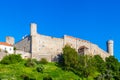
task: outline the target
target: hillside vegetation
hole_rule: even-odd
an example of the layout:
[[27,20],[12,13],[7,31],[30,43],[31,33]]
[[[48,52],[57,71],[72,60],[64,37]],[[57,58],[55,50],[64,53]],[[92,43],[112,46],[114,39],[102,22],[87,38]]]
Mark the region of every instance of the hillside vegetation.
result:
[[24,66],[25,61],[24,63],[24,61],[19,63],[14,64],[6,65],[1,64],[0,67],[0,77],[1,79],[10,80],[43,80],[43,78],[48,76],[52,77],[53,80],[64,80],[62,79],[67,80],[76,80],[74,79],[78,80],[80,78],[72,72],[70,71],[71,72],[65,71],[64,72],[61,68],[57,67],[55,63],[49,63],[45,65],[43,65],[44,69],[43,73],[39,72],[38,73],[36,69],[38,66],[42,66],[40,65],[42,64],[36,65],[33,67],[28,67]]
[[63,55],[60,56],[59,62],[55,62],[49,63],[44,58],[39,61],[38,61],[34,59],[28,59],[26,60],[22,59],[20,55],[16,55],[14,54],[6,56],[1,60],[0,65],[0,80],[120,80],[120,64],[116,58],[112,56],[109,57],[104,60],[98,55],[96,55],[93,57],[92,57],[88,55],[78,55],[78,53],[72,48],[68,45],[66,45],[63,49]]

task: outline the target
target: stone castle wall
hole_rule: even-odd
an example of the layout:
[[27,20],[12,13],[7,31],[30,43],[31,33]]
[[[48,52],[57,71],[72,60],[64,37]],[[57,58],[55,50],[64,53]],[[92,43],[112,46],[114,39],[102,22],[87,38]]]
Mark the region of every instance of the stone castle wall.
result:
[[20,50],[27,52],[30,52],[31,53],[31,57],[33,58],[37,58],[35,59],[40,60],[41,58],[45,58],[49,61],[52,61],[57,59],[58,57],[58,55],[62,54],[62,50],[65,45],[67,44],[71,46],[71,47],[76,49],[77,52],[82,46],[85,46],[87,49],[86,53],[83,54],[85,54],[93,56],[94,55],[100,55],[104,60],[106,56],[107,57],[111,55],[110,54],[100,48],[95,44],[92,43],[88,41],[73,37],[65,35],[64,36],[63,38],[56,38],[49,36],[42,35],[37,33],[37,25],[34,23],[31,24],[31,29],[30,36],[28,36],[19,42],[15,44],[15,47]]
[[30,36],[28,36],[26,37],[20,41],[15,44],[14,46],[19,50],[21,50],[25,52],[30,52],[31,51],[30,47],[30,43],[31,41]]
[[20,54],[23,59],[26,59],[31,58],[31,53],[20,50],[16,50],[16,54]]
[[71,46],[71,47],[76,49],[77,52],[78,50],[81,46],[86,46],[88,49],[87,55],[100,55],[104,60],[104,58],[109,56],[111,54],[108,54],[108,53],[104,51],[96,45],[85,40],[80,39],[65,35],[64,38],[56,38],[48,36],[45,36],[40,34],[36,34],[33,38],[34,39],[34,43],[33,41],[31,45],[31,41],[30,37],[27,37],[19,42],[15,45],[17,48],[17,49],[27,52],[31,52],[31,50],[30,46],[33,45],[34,45],[33,47],[35,48],[32,48],[36,50],[32,50],[35,52],[33,54],[32,52],[32,57],[37,59],[40,60],[42,58],[47,58],[48,61],[50,61],[54,59],[55,58],[57,58],[57,55],[61,54],[62,52],[63,47],[67,44]]
[[99,55],[103,58],[110,56],[111,55],[107,52],[98,47],[96,44],[91,43],[88,41],[76,38],[69,36],[64,36],[64,38],[65,44],[69,44],[70,45],[74,48],[75,48],[77,52],[78,50],[81,46],[86,46],[88,48],[88,52],[87,55]]
[[[42,55],[44,59],[45,55],[49,55],[47,57],[48,59],[48,57],[52,59],[59,54],[63,53],[62,52],[63,44],[63,39],[59,38],[55,38],[48,36],[46,36],[38,34],[37,33],[36,37],[32,37],[37,40],[33,40],[35,41],[33,43],[31,43],[36,45],[36,50],[32,50],[37,52],[33,53],[32,57],[33,55],[33,58],[37,58],[39,60],[41,57],[42,59]],[[49,60],[50,62],[50,59]]]

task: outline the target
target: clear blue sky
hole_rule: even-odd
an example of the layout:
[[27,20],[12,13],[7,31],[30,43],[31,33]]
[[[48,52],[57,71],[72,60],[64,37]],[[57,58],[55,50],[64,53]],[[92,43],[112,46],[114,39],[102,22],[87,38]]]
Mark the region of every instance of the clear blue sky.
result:
[[5,37],[7,36],[11,36],[15,37],[16,42],[20,40],[24,35],[29,34],[30,24],[32,22],[34,22],[38,24],[38,32],[41,34],[48,35],[56,37],[61,37],[65,34],[84,39],[89,41],[98,45],[103,49],[106,50],[106,41],[110,39],[114,40],[115,46],[114,48],[115,52],[114,54],[116,58],[118,58],[120,61],[120,1],[112,0],[1,0],[0,3],[0,41],[5,41]]

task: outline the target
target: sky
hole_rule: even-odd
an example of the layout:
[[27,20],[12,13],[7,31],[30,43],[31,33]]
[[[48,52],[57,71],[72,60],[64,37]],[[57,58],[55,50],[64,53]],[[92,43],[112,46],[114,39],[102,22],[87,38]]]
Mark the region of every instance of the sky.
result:
[[5,41],[5,37],[8,36],[12,36],[14,37],[16,42],[17,42],[22,39],[23,35],[29,35],[30,31],[30,24],[35,22],[38,26],[38,33],[45,35],[61,38],[64,34],[80,38],[91,42],[98,45],[101,48],[105,50],[107,49],[106,42],[106,41],[110,40],[114,40],[114,56],[120,61],[120,13],[120,1],[118,0],[1,0],[0,3],[0,41],[3,42]]

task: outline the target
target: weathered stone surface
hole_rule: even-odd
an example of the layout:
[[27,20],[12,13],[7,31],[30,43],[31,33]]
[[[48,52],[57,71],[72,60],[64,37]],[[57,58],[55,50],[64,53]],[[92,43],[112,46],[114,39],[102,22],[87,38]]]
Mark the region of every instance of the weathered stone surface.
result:
[[64,36],[63,38],[56,38],[48,36],[42,35],[37,33],[37,26],[34,22],[32,25],[31,23],[31,30],[30,34],[31,32],[30,36],[28,36],[19,42],[15,44],[15,47],[20,50],[27,52],[30,52],[32,54],[32,58],[35,58],[39,60],[42,58],[46,58],[49,61],[56,60],[54,59],[58,58],[58,54],[59,56],[62,52],[63,47],[67,44],[69,44],[71,47],[76,49],[77,52],[81,46],[85,46],[87,51],[86,50],[84,54],[93,56],[94,55],[100,55],[104,60],[106,56],[107,57],[111,55],[111,54],[108,53],[97,46],[97,45],[85,40],[80,39],[65,35]]

